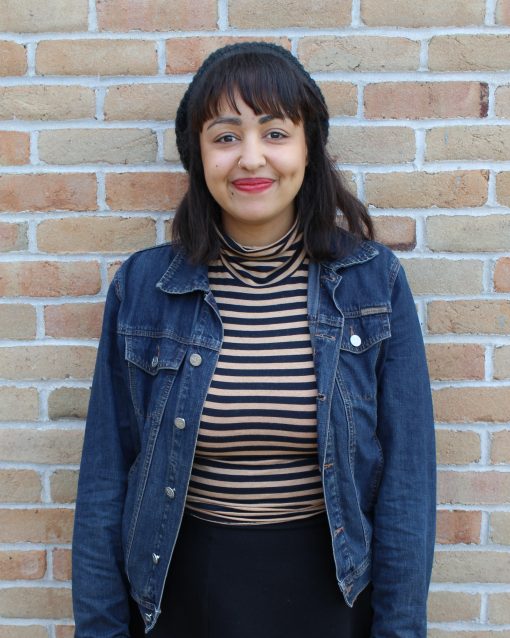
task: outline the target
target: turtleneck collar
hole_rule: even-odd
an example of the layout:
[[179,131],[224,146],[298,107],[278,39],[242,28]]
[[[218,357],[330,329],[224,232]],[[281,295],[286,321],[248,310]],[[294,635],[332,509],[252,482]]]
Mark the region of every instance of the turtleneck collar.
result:
[[241,245],[217,228],[220,241],[220,260],[224,267],[235,277],[250,286],[263,286],[272,285],[281,281],[293,273],[302,263],[305,257],[303,241],[303,234],[298,228],[297,220],[284,236],[269,245],[253,247]]

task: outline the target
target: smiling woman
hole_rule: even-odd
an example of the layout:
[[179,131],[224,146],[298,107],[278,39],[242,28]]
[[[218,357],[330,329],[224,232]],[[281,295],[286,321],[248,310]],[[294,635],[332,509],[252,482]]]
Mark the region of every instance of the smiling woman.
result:
[[430,392],[422,338],[411,294],[397,257],[372,239],[372,225],[366,207],[346,189],[327,152],[328,114],[323,96],[313,79],[288,51],[272,44],[251,42],[221,48],[206,59],[181,101],[175,124],[180,158],[190,177],[188,190],[175,215],[172,243],[135,253],[117,272],[109,292],[87,422],[77,501],[73,550],[73,595],[77,638],[214,638],[383,638],[426,638],[426,602],[434,542],[435,480],[434,438]]

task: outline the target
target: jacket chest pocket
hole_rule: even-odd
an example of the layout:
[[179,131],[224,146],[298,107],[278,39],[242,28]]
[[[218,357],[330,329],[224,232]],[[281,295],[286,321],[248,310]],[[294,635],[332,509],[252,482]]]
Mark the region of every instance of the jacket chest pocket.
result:
[[167,337],[157,337],[133,335],[126,335],[125,358],[128,364],[131,395],[134,407],[138,415],[144,418],[161,417],[164,407],[178,371],[184,359],[187,347],[181,343]]
[[342,334],[339,372],[351,396],[366,400],[375,398],[377,391],[376,364],[381,344],[391,336],[390,309],[387,305],[365,307],[344,313],[344,325]]

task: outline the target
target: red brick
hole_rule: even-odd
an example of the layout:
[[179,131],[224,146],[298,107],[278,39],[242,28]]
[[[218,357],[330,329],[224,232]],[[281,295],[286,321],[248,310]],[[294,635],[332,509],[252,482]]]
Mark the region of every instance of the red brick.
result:
[[483,25],[485,14],[485,0],[449,0],[445,2],[441,0],[429,0],[425,3],[419,2],[410,2],[406,0],[386,0],[383,4],[377,0],[361,0],[361,18],[367,26],[415,27],[454,26],[460,26]]
[[69,549],[58,548],[53,550],[53,575],[55,580],[66,581],[71,580],[71,550]]
[[45,575],[46,567],[46,555],[45,551],[38,550],[34,551],[10,551],[0,551],[0,571],[3,580],[31,580],[40,579]]
[[462,472],[440,471],[438,475],[438,502],[442,503],[470,505],[497,505],[510,503],[510,473],[490,471],[485,472]]
[[[39,625],[25,625],[21,626],[13,625],[0,625],[0,638],[48,638],[47,628]],[[68,637],[73,638],[73,636]]]
[[93,88],[76,86],[34,85],[10,86],[0,87],[0,120],[64,120],[88,118],[95,118],[95,96]]
[[75,629],[73,625],[60,625],[56,626],[55,633],[56,638],[74,638],[75,634]]
[[20,587],[13,587],[15,588],[0,589],[0,614],[6,618],[33,618],[34,616],[38,618],[72,618],[72,611],[71,590],[68,588],[60,588],[40,587],[36,588]]
[[478,34],[473,35],[463,34],[457,34],[441,35],[432,37],[429,44],[429,71],[450,71],[454,72],[471,71],[507,71],[510,52],[510,41],[507,35]]
[[0,252],[19,251],[28,249],[28,239],[27,235],[28,227],[27,223],[8,223],[0,222]]
[[97,210],[96,191],[96,180],[95,175],[87,174],[43,174],[11,175],[0,175],[0,211],[12,212],[35,211],[51,211],[55,210],[70,211]]
[[7,296],[53,297],[87,295],[97,294],[101,286],[99,263],[90,261],[77,262],[29,261],[31,262],[0,263],[0,295]]
[[472,82],[387,82],[367,85],[364,90],[364,100],[365,118],[370,119],[409,119],[475,117],[486,117],[488,106],[488,87],[486,83]]
[[[205,58],[215,50],[221,47],[239,42],[248,41],[253,41],[253,36],[240,37],[232,36],[210,37],[201,37],[196,36],[188,38],[173,38],[166,41],[166,52],[167,62],[166,73],[171,74],[194,73],[199,67]],[[290,39],[282,37],[257,37],[257,40],[276,43],[290,50]]]
[[106,195],[108,207],[113,210],[133,211],[137,210],[158,211],[165,211],[175,209],[180,202],[187,189],[187,177],[182,173],[121,173],[119,174],[107,174],[106,179]]
[[72,470],[56,470],[50,478],[51,501],[55,503],[73,503],[76,499],[78,475],[78,471]]
[[68,509],[55,509],[30,509],[26,510],[16,509],[0,509],[0,542],[7,543],[29,542],[34,543],[71,543],[74,510]]
[[428,344],[426,348],[430,376],[432,380],[483,380],[485,372],[485,351],[482,346],[475,344]]
[[105,31],[164,31],[213,30],[217,28],[217,12],[215,0],[200,0],[200,2],[168,2],[168,0],[146,0],[142,3],[137,0],[97,0],[97,9],[99,29]]
[[274,2],[270,0],[260,0],[255,3],[250,0],[229,0],[229,22],[231,27],[244,29],[301,27],[312,28],[335,28],[350,25],[351,21],[351,3],[340,0],[315,0],[311,2],[307,0],[287,0],[287,2]]
[[171,120],[175,119],[177,109],[188,85],[179,83],[161,84],[143,84],[120,85],[109,87],[106,94],[104,106],[105,119],[109,121],[118,120]]
[[496,13],[496,20],[497,24],[510,25],[510,0],[498,0],[497,4]]
[[372,216],[374,224],[375,234],[377,240],[395,250],[412,250],[416,244],[416,223],[414,219],[409,217],[401,217],[385,215]]
[[505,257],[498,260],[494,272],[494,286],[496,292],[510,292],[510,257]]
[[44,310],[45,334],[48,336],[64,338],[97,338],[100,336],[102,319],[104,307],[104,303],[90,303],[74,304],[68,303],[65,304],[46,306]]
[[97,354],[97,349],[90,346],[62,346],[44,345],[42,346],[30,346],[6,347],[2,349],[2,357],[0,361],[0,378],[9,379],[32,379],[36,380],[57,379],[89,379],[92,375]]
[[24,46],[11,41],[0,41],[0,76],[19,76],[25,74],[27,68],[26,51]]
[[450,333],[475,334],[507,334],[510,321],[510,301],[504,300],[461,300],[457,301],[434,301],[429,303],[427,308],[428,318],[428,327],[430,332],[439,334]]
[[472,544],[476,544],[480,543],[480,535],[482,516],[480,511],[471,511],[455,510],[451,511],[443,510],[438,510],[437,515],[436,542],[442,544],[455,544],[459,543]]
[[0,469],[0,502],[24,503],[29,502],[41,502],[41,482],[39,474],[33,470],[11,469]]
[[64,387],[55,389],[51,392],[48,398],[48,417],[53,420],[64,419],[85,419],[87,413],[90,396],[90,392],[88,388],[81,388]]
[[0,131],[0,165],[20,165],[28,163],[30,159],[30,137],[28,133],[12,131]]
[[32,305],[26,304],[0,304],[0,338],[7,339],[28,339],[35,338],[36,334],[36,310]]
[[14,2],[7,0],[3,0],[0,6],[0,31],[7,31],[27,33],[36,32],[81,31],[86,31],[88,27],[88,4],[87,0],[43,0],[18,0]]
[[0,440],[1,460],[13,463],[64,464],[78,464],[80,460],[83,441],[83,431],[76,429],[57,429],[45,430],[23,428],[17,429],[10,429],[0,428]]

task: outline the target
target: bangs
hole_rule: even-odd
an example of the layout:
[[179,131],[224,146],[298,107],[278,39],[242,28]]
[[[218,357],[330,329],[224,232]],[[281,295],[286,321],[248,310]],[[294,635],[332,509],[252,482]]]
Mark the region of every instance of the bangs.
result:
[[217,116],[226,105],[240,114],[235,98],[241,98],[257,115],[266,114],[279,118],[289,118],[295,124],[303,120],[310,109],[309,96],[302,79],[292,65],[277,56],[250,52],[234,56],[226,60],[221,60],[206,72],[201,80],[190,106],[191,128],[196,132],[200,132],[205,122]]

